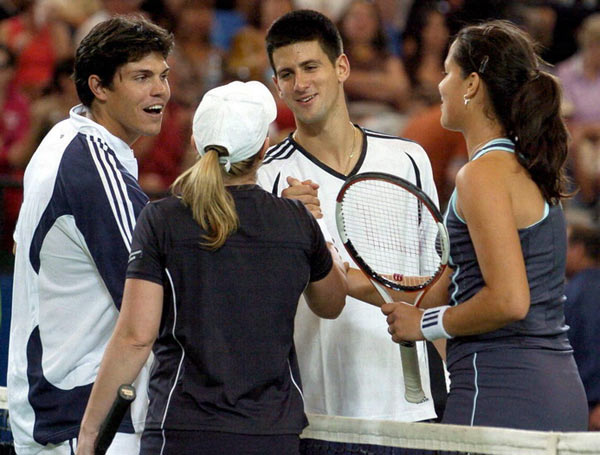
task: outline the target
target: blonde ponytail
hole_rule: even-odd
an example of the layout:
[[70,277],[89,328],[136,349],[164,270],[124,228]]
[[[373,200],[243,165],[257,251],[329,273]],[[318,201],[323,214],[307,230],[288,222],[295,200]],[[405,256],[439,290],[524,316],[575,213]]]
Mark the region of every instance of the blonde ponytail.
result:
[[215,147],[210,149],[189,169],[177,178],[173,184],[173,192],[180,195],[183,203],[191,209],[193,218],[207,233],[202,236],[206,241],[202,244],[212,251],[221,247],[229,236],[237,229],[239,222],[232,195],[225,189],[219,157],[219,148]]
[[190,168],[178,177],[172,185],[172,193],[181,197],[183,203],[191,209],[193,218],[206,232],[203,236],[203,245],[210,250],[216,250],[222,246],[230,235],[236,231],[239,225],[239,220],[233,198],[225,186],[224,176],[236,176],[243,175],[249,172],[255,164],[257,155],[238,163],[231,164],[231,168],[227,174],[219,161],[219,155],[228,155],[227,150],[219,146],[211,146],[201,158]]

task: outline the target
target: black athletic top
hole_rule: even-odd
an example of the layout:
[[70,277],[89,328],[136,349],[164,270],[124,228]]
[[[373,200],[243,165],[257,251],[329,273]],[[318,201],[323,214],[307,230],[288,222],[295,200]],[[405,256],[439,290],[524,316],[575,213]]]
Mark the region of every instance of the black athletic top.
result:
[[193,219],[190,211],[176,196],[148,204],[138,219],[126,277],[148,280],[162,285],[164,289],[164,307],[158,337],[153,348],[155,359],[149,388],[150,404],[146,424],[147,429],[209,430],[248,434],[298,434],[307,423],[304,413],[300,379],[293,340],[294,318],[299,297],[309,282],[323,279],[332,268],[332,260],[317,222],[300,202],[276,197],[254,185],[227,187],[234,199],[241,226],[216,252],[201,247],[203,230]]

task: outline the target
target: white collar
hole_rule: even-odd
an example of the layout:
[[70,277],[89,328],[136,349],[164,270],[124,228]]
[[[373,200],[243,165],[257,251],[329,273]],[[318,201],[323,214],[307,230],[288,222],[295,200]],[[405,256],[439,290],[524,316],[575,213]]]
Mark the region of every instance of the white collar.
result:
[[138,172],[137,165],[137,161],[131,148],[126,142],[111,133],[103,126],[84,115],[90,110],[85,105],[79,104],[70,109],[70,119],[79,132],[99,138],[106,143],[129,173],[137,179]]

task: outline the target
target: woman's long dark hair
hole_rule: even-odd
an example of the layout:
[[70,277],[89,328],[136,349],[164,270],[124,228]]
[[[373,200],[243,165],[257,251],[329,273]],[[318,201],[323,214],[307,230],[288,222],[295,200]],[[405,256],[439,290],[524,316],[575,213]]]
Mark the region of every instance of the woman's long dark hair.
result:
[[508,137],[515,141],[517,159],[529,172],[532,178],[541,190],[546,200],[555,203],[566,196],[566,181],[564,170],[568,147],[568,132],[560,112],[561,93],[559,84],[553,75],[541,69],[543,62],[537,53],[530,37],[518,27],[507,21],[493,21],[464,28],[456,36],[453,56],[465,77],[474,72],[478,73],[486,85],[493,109],[489,116],[495,117],[503,126]]

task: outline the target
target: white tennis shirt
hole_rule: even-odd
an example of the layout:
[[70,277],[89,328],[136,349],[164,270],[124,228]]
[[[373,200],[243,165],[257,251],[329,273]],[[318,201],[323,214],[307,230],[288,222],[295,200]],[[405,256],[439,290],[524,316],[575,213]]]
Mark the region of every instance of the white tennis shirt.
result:
[[[404,387],[399,345],[393,342],[387,331],[386,318],[377,307],[348,297],[342,314],[335,320],[321,319],[312,313],[305,302],[301,300],[295,320],[295,342],[298,355],[307,413],[402,421],[417,421],[434,418],[435,414],[430,388],[426,350],[422,342],[417,343],[423,388],[429,400],[420,404],[408,403],[404,397]],[[287,186],[286,177],[291,176],[301,180],[310,179],[320,185],[318,193],[326,227],[336,243],[344,261],[353,262],[343,247],[337,232],[335,217],[335,199],[346,177],[318,161],[290,137],[270,148],[260,169],[258,183],[267,190],[279,195]],[[422,147],[411,141],[363,129],[363,148],[359,160],[351,174],[373,171],[390,173],[415,183],[416,175],[413,160],[419,171],[422,188],[436,204],[438,200],[429,159]]]
[[[130,147],[98,124],[85,117],[83,105],[71,109],[70,117],[56,125],[43,140],[26,169],[24,180],[24,199],[14,236],[17,245],[14,278],[8,373],[8,401],[15,446],[19,454],[35,454],[44,444],[64,441],[77,436],[79,423],[105,348],[115,326],[121,301],[127,262],[136,217],[148,200],[137,183],[137,162]],[[145,417],[147,372],[143,371],[137,400],[132,409],[133,426],[140,431]]]

